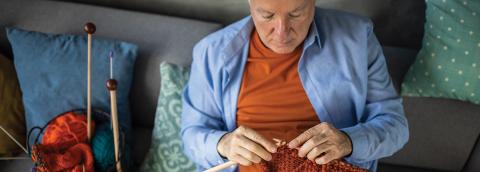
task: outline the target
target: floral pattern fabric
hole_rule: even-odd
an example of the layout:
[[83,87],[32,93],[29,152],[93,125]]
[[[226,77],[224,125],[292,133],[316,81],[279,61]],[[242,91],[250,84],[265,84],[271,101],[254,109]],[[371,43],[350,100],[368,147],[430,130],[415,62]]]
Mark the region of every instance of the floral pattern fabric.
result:
[[180,123],[182,106],[181,99],[181,93],[188,79],[189,73],[188,68],[166,63],[162,63],[160,66],[161,86],[156,113],[152,138],[152,143],[149,151],[141,167],[141,172],[191,172],[196,171],[195,164],[191,161],[183,154],[181,138],[180,137]]

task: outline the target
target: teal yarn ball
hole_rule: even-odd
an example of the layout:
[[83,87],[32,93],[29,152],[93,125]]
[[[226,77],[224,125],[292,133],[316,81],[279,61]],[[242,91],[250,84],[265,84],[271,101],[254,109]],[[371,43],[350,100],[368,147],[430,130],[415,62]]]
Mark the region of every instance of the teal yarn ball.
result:
[[111,124],[108,122],[104,122],[97,126],[96,127],[95,131],[94,136],[92,139],[91,144],[93,154],[95,162],[95,168],[99,170],[100,171],[107,171],[112,168],[115,162],[114,142],[113,135],[111,127]]

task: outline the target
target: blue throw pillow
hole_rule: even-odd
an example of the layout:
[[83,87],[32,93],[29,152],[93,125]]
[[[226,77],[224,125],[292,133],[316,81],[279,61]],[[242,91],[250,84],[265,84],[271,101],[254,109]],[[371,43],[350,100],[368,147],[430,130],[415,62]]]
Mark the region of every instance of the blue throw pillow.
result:
[[[36,126],[42,127],[55,116],[67,111],[75,109],[86,109],[87,99],[87,41],[86,36],[65,35],[57,34],[49,34],[23,30],[16,28],[7,28],[7,36],[13,50],[14,58],[14,62],[23,96],[23,102],[25,107],[27,131]],[[137,53],[137,46],[133,44],[124,42],[99,39],[94,37],[92,44],[92,107],[106,112],[110,112],[110,98],[109,93],[105,85],[106,81],[110,76],[110,61],[108,57],[109,51],[113,51],[114,55],[114,78],[118,81],[117,96],[117,100],[119,120],[120,125],[125,131],[127,135],[127,145],[131,132],[130,107],[128,98],[132,80],[135,60]],[[29,143],[33,143],[32,136]]]

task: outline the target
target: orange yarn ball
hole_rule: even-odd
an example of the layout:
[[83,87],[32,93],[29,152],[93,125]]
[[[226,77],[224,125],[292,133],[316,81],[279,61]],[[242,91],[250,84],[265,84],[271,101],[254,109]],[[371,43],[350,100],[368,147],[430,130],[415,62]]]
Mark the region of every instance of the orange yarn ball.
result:
[[[72,112],[69,112],[63,115],[56,118],[48,125],[46,129],[42,140],[42,144],[50,144],[70,142],[79,143],[88,141],[87,124],[87,119],[86,115],[82,114],[76,114]],[[95,125],[92,120],[92,131],[94,131]]]

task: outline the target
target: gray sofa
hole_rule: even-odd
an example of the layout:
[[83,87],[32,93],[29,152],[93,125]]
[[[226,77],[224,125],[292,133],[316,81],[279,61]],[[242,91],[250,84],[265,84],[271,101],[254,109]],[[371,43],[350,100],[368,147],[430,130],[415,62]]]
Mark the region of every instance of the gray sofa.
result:
[[[11,50],[5,35],[5,26],[16,26],[26,29],[54,33],[62,33],[83,34],[82,27],[85,22],[91,21],[97,24],[97,32],[95,36],[132,42],[139,45],[139,56],[135,66],[134,79],[130,98],[132,109],[132,117],[134,128],[134,139],[133,160],[136,166],[129,171],[136,171],[141,163],[149,147],[160,83],[159,66],[161,60],[186,66],[191,62],[191,49],[196,42],[206,35],[247,14],[246,0],[226,0],[222,1],[204,0],[202,4],[191,4],[199,1],[189,0],[160,0],[154,1],[140,0],[136,1],[122,0],[115,1],[107,0],[82,0],[83,3],[90,3],[96,5],[86,5],[78,3],[37,0],[0,0],[0,52],[12,57]],[[480,131],[480,106],[454,100],[405,97],[404,102],[406,114],[410,124],[410,140],[403,149],[391,157],[382,159],[377,171],[386,172],[407,171],[418,172],[453,171],[476,172],[480,171],[480,144],[478,140]],[[390,1],[374,0],[325,0],[317,1],[318,5],[330,8],[335,8],[370,16],[376,24],[376,33],[382,43],[389,67],[389,70],[397,89],[410,65],[414,60],[422,40],[425,5],[423,1],[415,0]],[[0,172],[29,171],[33,163],[27,160],[17,160],[15,161],[0,161]]]

